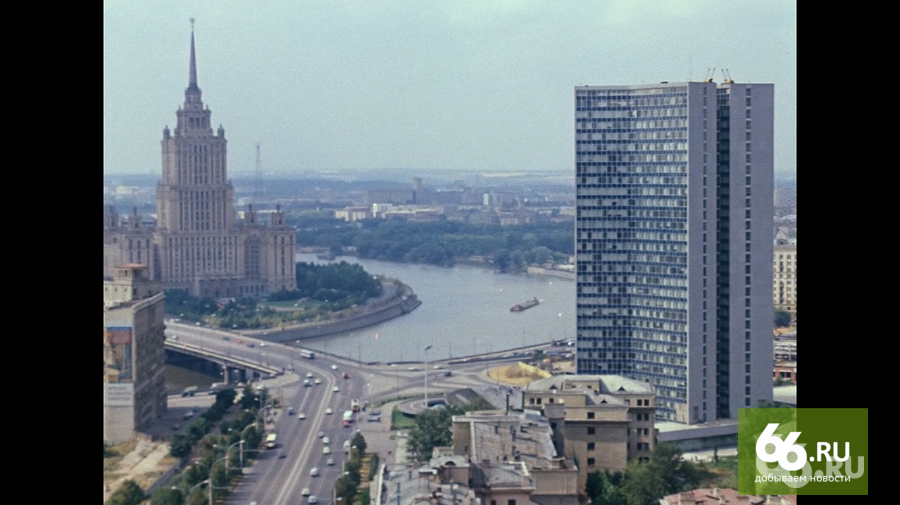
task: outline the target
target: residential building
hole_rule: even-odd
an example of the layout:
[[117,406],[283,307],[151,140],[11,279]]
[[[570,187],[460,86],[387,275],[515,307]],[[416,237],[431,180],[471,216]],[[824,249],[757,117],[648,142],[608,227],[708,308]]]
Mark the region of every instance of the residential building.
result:
[[797,499],[796,495],[768,496],[756,496],[738,495],[737,490],[725,488],[711,488],[707,489],[697,489],[667,496],[659,500],[659,505],[720,505],[724,504],[737,505],[797,505]]
[[737,417],[738,408],[754,406],[772,398],[771,361],[772,300],[769,294],[772,252],[770,229],[773,217],[773,85],[767,84],[714,83],[710,81],[628,86],[583,86],[575,87],[577,312],[577,374],[619,374],[654,386],[657,417],[690,424]]
[[177,123],[174,131],[164,127],[162,142],[162,177],[157,188],[157,221],[154,227],[144,226],[136,212],[124,225],[111,207],[107,212],[104,221],[104,278],[111,278],[115,267],[123,262],[147,265],[149,278],[160,281],[163,289],[184,289],[197,296],[230,297],[249,295],[256,296],[283,290],[296,290],[296,276],[294,254],[297,230],[284,224],[284,214],[278,205],[266,224],[261,222],[251,206],[245,214],[243,226],[237,225],[233,201],[234,190],[226,171],[226,142],[224,129],[221,125],[213,132],[210,109],[203,104],[198,84],[193,30],[190,51],[189,84],[185,91],[185,103],[177,110]]
[[773,302],[775,310],[784,310],[796,317],[797,299],[797,247],[796,242],[780,236],[775,243],[773,255]]
[[115,444],[131,439],[135,431],[145,428],[167,411],[167,392],[165,387],[164,310],[164,296],[159,289],[159,283],[148,278],[148,268],[138,264],[123,264],[115,269],[115,278],[104,283],[104,442]]
[[466,457],[469,464],[469,480],[467,484],[484,505],[503,505],[536,503],[542,505],[578,505],[578,493],[584,489],[578,486],[579,469],[573,460],[557,453],[552,438],[553,431],[547,421],[534,410],[529,410],[519,413],[498,410],[471,412],[453,418],[453,455]]
[[644,382],[613,375],[559,375],[530,383],[523,390],[523,405],[525,409],[537,409],[547,418],[553,433],[553,442],[558,453],[574,460],[579,468],[579,489],[584,490],[588,473],[596,471],[620,472],[626,470],[627,462],[632,459],[649,460],[656,446],[656,432],[654,425],[656,402],[652,387]]

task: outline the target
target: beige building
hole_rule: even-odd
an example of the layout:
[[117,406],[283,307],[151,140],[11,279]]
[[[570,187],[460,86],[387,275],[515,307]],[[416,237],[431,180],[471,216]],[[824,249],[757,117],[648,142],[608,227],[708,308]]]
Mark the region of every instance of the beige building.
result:
[[553,441],[558,453],[574,460],[579,469],[578,489],[583,492],[588,473],[598,471],[623,472],[631,459],[648,460],[656,446],[657,433],[654,424],[656,399],[651,386],[642,382],[614,375],[560,375],[530,383],[523,392],[523,406],[527,409],[539,409],[548,420],[553,431]]
[[132,439],[134,431],[147,427],[153,420],[162,416],[167,411],[167,395],[165,386],[164,311],[164,296],[159,290],[159,283],[148,278],[148,268],[138,264],[125,264],[115,268],[115,278],[104,283],[104,442],[117,443]]
[[558,454],[552,439],[552,430],[548,422],[535,411],[527,410],[523,413],[507,413],[503,411],[489,411],[469,412],[462,416],[453,416],[453,455],[465,456],[469,464],[469,486],[483,505],[526,505],[533,502],[542,505],[577,505],[580,489],[578,485],[578,469],[571,459]]
[[163,289],[185,289],[195,296],[228,297],[263,294],[296,289],[295,254],[296,230],[285,225],[283,212],[278,207],[267,223],[260,223],[253,208],[248,209],[242,226],[237,225],[233,202],[234,190],[227,176],[226,140],[223,126],[213,131],[209,107],[203,104],[197,78],[193,32],[191,40],[189,85],[185,91],[185,104],[178,109],[175,130],[164,127],[161,145],[162,175],[157,191],[157,225],[153,229],[142,226],[136,211],[127,221],[121,221],[112,208],[107,210],[104,221],[104,279],[112,278],[114,267],[125,262],[147,265],[149,278],[160,281]]
[[773,262],[774,283],[773,292],[774,309],[787,311],[796,317],[797,299],[797,270],[796,243],[791,243],[787,238],[778,238],[774,247]]

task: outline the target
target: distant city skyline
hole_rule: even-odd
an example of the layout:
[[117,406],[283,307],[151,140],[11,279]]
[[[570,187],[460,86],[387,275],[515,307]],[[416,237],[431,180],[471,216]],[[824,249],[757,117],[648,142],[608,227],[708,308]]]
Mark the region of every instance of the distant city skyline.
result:
[[160,137],[165,126],[173,127],[172,117],[188,81],[188,64],[183,49],[190,36],[189,18],[196,17],[198,82],[219,123],[228,127],[230,174],[246,174],[254,172],[257,143],[261,144],[262,169],[268,176],[288,176],[303,172],[364,171],[373,175],[394,170],[419,170],[424,177],[452,169],[479,172],[571,172],[574,161],[571,112],[574,85],[654,84],[667,79],[702,81],[711,67],[716,67],[714,81],[723,81],[721,66],[738,82],[772,82],[776,85],[775,138],[775,169],[778,176],[796,174],[796,7],[793,3],[769,2],[736,5],[701,1],[670,2],[653,10],[624,0],[584,5],[500,0],[493,2],[371,2],[367,3],[271,2],[262,8],[223,8],[220,3],[144,5],[107,2],[104,7],[104,174],[159,174]]

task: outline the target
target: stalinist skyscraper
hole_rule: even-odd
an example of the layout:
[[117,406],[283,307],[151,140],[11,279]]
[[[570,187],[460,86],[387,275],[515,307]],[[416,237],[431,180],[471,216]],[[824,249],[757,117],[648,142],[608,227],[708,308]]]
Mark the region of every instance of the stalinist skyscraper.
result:
[[193,29],[191,32],[189,81],[183,106],[178,109],[175,131],[165,127],[162,142],[162,177],[157,190],[157,229],[151,230],[142,227],[136,215],[121,223],[113,208],[106,214],[104,239],[104,277],[110,277],[116,266],[123,263],[139,263],[149,266],[151,278],[161,281],[164,289],[185,289],[198,296],[227,297],[258,295],[296,288],[294,259],[295,229],[284,225],[284,215],[278,207],[267,224],[258,223],[256,212],[251,208],[246,212],[243,226],[236,226],[232,184],[227,177],[226,133],[221,125],[213,132],[210,109],[204,105],[198,83]]

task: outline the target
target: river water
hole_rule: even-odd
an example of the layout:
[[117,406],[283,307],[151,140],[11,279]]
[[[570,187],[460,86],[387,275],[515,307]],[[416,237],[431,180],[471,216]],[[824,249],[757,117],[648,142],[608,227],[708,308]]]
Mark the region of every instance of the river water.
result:
[[[336,257],[335,262],[359,263],[370,274],[396,278],[412,288],[422,304],[410,313],[383,323],[351,332],[302,341],[302,346],[366,361],[392,362],[425,360],[424,347],[432,346],[427,355],[428,360],[450,358],[497,351],[557,340],[575,338],[575,281],[563,278],[496,273],[484,268],[469,266],[443,267],[428,265],[385,262],[348,257]],[[510,312],[511,306],[536,298],[540,301],[539,305],[519,313]],[[322,264],[329,261],[320,260],[313,254],[296,254],[297,261]]]

